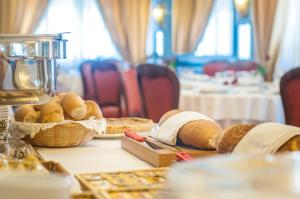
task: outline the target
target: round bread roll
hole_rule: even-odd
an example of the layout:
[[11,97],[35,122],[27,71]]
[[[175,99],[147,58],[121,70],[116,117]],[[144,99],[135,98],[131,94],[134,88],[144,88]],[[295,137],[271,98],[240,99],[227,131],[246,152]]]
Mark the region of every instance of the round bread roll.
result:
[[[51,103],[52,102],[60,104],[61,101],[59,97],[57,96],[53,96],[55,97],[52,97],[48,103]],[[33,106],[35,110],[40,111],[43,107],[45,104],[36,104]]]
[[57,103],[53,102],[48,102],[50,103],[45,104],[42,108],[40,112],[40,123],[56,123],[63,122],[64,120],[64,115],[62,107]]
[[239,142],[248,132],[250,130],[254,127],[255,127],[255,125],[249,124],[239,124],[226,128],[223,133],[223,134],[220,135],[217,140],[217,151],[220,153],[231,153],[235,147]]
[[61,102],[61,105],[63,109],[67,114],[71,118],[75,120],[80,120],[84,119],[87,113],[86,105],[85,104],[81,97],[73,93],[67,93],[63,98]]
[[18,107],[15,113],[15,120],[21,122],[32,123],[36,123],[38,121],[40,114],[40,112],[35,110],[33,106],[29,105],[23,105],[19,107]]
[[65,95],[69,93],[58,93],[57,96],[60,100],[61,101],[62,101]]
[[95,117],[95,119],[99,119],[103,118],[103,116],[100,108],[96,102],[92,100],[88,100],[84,102],[86,106],[87,112],[86,117],[85,115],[85,119],[89,119],[91,117]]
[[[216,148],[216,140],[222,131],[222,129],[218,123],[216,122],[202,119],[200,120],[192,121],[182,126],[179,130],[177,135],[179,140],[184,144],[187,145],[202,149],[212,150]],[[160,125],[164,122],[170,117],[178,113],[183,112],[179,110],[171,110],[163,115],[160,121]]]

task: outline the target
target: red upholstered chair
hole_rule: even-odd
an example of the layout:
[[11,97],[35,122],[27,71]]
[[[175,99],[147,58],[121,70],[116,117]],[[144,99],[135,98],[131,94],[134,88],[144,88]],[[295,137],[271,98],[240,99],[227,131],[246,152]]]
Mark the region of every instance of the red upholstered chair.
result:
[[84,99],[96,100],[96,97],[94,84],[92,74],[92,61],[85,61],[80,65],[80,69],[83,82],[84,92]]
[[121,80],[121,76],[117,66],[117,62],[113,61],[95,61],[92,65],[92,73],[95,89],[95,93],[96,99],[102,110],[104,117],[122,117],[121,98],[122,89]]
[[280,83],[280,92],[283,104],[285,115],[286,124],[292,125],[300,127],[300,67],[293,69],[282,76]]
[[142,101],[145,117],[149,118],[157,122],[158,122],[161,116],[166,112],[172,109],[178,108],[179,96],[179,82],[177,77],[175,73],[168,68],[156,65],[148,64],[143,64],[138,66],[137,70],[138,74],[138,79]]
[[127,116],[132,117],[141,117],[143,116],[143,112],[141,98],[139,89],[137,76],[137,72],[136,68],[132,68],[122,74],[123,86],[124,93],[126,104],[126,106]]

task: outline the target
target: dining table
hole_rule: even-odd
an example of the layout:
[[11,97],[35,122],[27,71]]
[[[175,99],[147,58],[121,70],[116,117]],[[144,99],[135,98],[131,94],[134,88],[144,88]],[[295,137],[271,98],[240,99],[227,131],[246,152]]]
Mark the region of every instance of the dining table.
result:
[[92,140],[86,144],[78,147],[62,148],[51,148],[37,147],[36,150],[43,158],[46,161],[52,161],[60,163],[65,170],[70,173],[72,178],[73,184],[71,188],[71,193],[81,193],[80,183],[72,176],[76,174],[106,172],[122,171],[131,170],[139,170],[153,168],[151,165],[126,151],[121,148],[121,140],[118,138],[114,138],[110,139],[106,138],[107,139],[96,139]]
[[184,78],[180,79],[180,90],[179,109],[199,112],[219,122],[223,127],[227,127],[237,123],[253,123],[255,124],[265,122],[285,123],[284,111],[280,95],[278,82],[262,82],[258,84],[249,84],[245,85],[233,84],[222,84],[215,79],[205,76],[198,76],[198,78]]

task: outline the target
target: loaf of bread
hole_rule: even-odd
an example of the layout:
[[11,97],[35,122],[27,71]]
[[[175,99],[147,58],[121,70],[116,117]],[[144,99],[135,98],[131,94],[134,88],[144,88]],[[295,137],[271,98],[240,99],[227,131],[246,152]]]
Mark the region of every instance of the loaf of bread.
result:
[[86,106],[87,112],[86,117],[85,115],[85,119],[90,119],[92,117],[96,118],[94,119],[99,119],[103,118],[102,112],[101,112],[100,108],[96,102],[92,100],[88,100],[84,102]]
[[[178,132],[177,137],[183,144],[191,146],[202,149],[212,150],[216,148],[216,141],[217,137],[221,134],[222,130],[222,129],[218,123],[213,121],[202,119],[194,121],[192,121],[187,123],[180,128]],[[171,110],[163,115],[160,120],[159,124],[161,125],[162,123],[166,122],[168,118],[178,113],[183,112],[179,110]]]
[[231,153],[235,147],[239,142],[247,133],[250,130],[254,127],[255,127],[255,125],[247,124],[237,124],[239,125],[234,125],[225,129],[223,133],[218,137],[217,142],[217,151],[220,153]]
[[[249,124],[237,124],[225,129],[222,135],[220,135],[217,141],[217,151],[220,153],[231,153],[240,141],[251,129],[255,127],[255,125]],[[300,136],[295,136],[289,140],[283,145],[279,148],[277,152],[298,151],[300,151]]]
[[23,105],[19,107],[18,107],[15,113],[15,120],[20,122],[33,123],[37,122],[39,118],[40,112],[35,110],[33,106],[29,105]]
[[87,113],[87,109],[85,104],[81,97],[73,93],[69,93],[65,95],[64,96],[61,102],[61,106],[68,116],[74,120],[81,120],[85,118]]
[[40,112],[40,117],[39,122],[42,123],[56,123],[63,122],[64,120],[64,115],[63,110],[59,103],[53,102],[53,101],[48,103],[43,106]]

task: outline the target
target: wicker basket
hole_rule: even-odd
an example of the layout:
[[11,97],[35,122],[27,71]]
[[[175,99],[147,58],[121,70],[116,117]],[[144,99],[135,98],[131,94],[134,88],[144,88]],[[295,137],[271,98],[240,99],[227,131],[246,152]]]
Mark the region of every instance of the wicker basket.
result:
[[65,124],[57,125],[51,128],[38,133],[32,138],[28,136],[26,136],[26,140],[31,144],[35,146],[46,147],[73,147],[78,146],[84,144],[93,139],[94,135],[97,134],[95,130],[88,129],[83,126],[79,124],[73,123],[69,124]]

